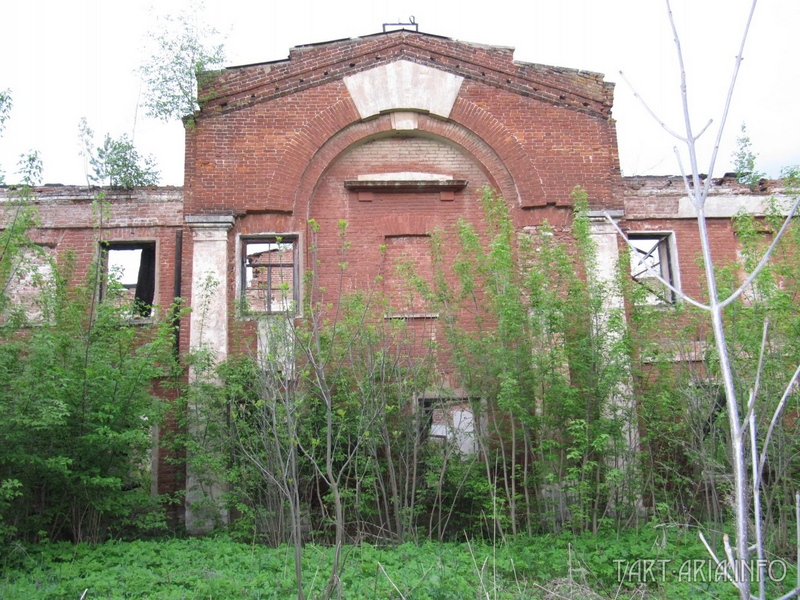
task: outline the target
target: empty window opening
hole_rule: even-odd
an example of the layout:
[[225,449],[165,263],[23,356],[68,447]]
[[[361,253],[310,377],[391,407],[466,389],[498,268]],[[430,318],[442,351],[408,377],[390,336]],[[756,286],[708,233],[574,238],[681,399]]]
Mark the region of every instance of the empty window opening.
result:
[[128,242],[120,243],[112,242],[103,244],[104,256],[107,278],[105,289],[105,296],[113,297],[118,306],[131,306],[132,317],[152,317],[155,294],[156,266],[156,253],[155,242]]
[[641,303],[654,305],[661,304],[674,304],[676,299],[675,292],[658,279],[659,277],[676,288],[675,265],[672,246],[672,234],[644,234],[630,233],[628,237],[631,245],[631,275],[636,282],[646,288],[648,292]]
[[246,313],[257,314],[291,313],[296,311],[299,299],[299,288],[297,262],[297,237],[276,236],[269,238],[260,238],[242,239],[242,292],[241,297]]

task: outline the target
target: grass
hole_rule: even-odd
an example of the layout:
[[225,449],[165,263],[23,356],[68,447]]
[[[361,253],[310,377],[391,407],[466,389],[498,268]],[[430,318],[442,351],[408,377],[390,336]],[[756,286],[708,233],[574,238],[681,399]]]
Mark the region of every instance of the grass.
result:
[[[649,528],[617,534],[519,537],[496,547],[478,540],[460,543],[424,543],[382,547],[364,544],[344,549],[343,598],[423,600],[598,599],[737,598],[731,585],[713,580],[714,571],[680,572],[685,564],[708,559],[695,533],[678,528]],[[112,541],[95,546],[62,543],[34,545],[12,544],[3,551],[0,599],[63,599],[74,600],[138,598],[169,599],[276,599],[295,598],[293,553],[290,547],[273,548],[236,542],[223,536],[152,541]],[[304,550],[304,583],[307,598],[320,597],[328,580],[332,549],[308,544]],[[795,578],[794,571],[787,572],[783,588],[790,588]]]

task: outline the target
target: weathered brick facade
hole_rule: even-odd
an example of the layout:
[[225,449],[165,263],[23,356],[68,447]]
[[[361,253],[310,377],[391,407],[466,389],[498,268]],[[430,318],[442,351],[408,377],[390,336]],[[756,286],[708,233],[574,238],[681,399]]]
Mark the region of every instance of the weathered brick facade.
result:
[[[705,278],[700,261],[701,249],[695,214],[687,195],[682,178],[678,177],[646,176],[623,178],[622,198],[624,209],[623,227],[627,233],[666,232],[674,238],[673,257],[676,263],[676,272],[682,291],[694,298],[703,298]],[[737,252],[739,247],[733,230],[731,218],[741,211],[758,216],[765,215],[768,198],[786,199],[781,181],[762,180],[758,189],[754,190],[737,182],[732,175],[713,180],[706,205],[707,225],[714,259],[718,265],[732,264],[739,260]]]
[[[591,211],[611,211],[630,232],[670,234],[677,278],[690,295],[701,295],[696,226],[686,210],[685,192],[678,177],[621,178],[612,111],[613,87],[598,74],[513,61],[512,49],[478,45],[407,31],[396,32],[293,48],[287,60],[227,69],[211,77],[200,90],[203,108],[186,126],[185,189],[161,188],[109,193],[110,211],[100,229],[90,206],[91,189],[51,188],[36,190],[41,226],[33,232],[34,241],[61,251],[73,250],[83,271],[98,254],[98,241],[156,243],[155,303],[167,307],[178,294],[191,306],[198,301],[203,281],[212,276],[220,285],[201,340],[196,312],[181,322],[180,351],[200,342],[210,344],[220,358],[255,339],[257,327],[237,310],[243,278],[243,240],[260,239],[292,243],[298,276],[309,262],[309,219],[319,224],[319,254],[322,285],[338,275],[339,221],[346,220],[350,252],[345,288],[356,289],[376,280],[385,246],[385,262],[408,256],[423,276],[431,270],[426,238],[437,228],[447,229],[463,218],[479,226],[482,213],[477,201],[484,186],[499,190],[510,206],[515,225],[521,229],[547,221],[558,229],[571,223],[571,190],[578,184],[588,191]],[[709,222],[712,244],[722,260],[737,257],[728,208]],[[752,205],[770,191],[754,193],[727,180],[715,187],[712,196],[736,197]],[[158,490],[169,490],[184,485],[184,475],[160,461]],[[605,231],[604,259],[610,264],[616,257],[620,241]],[[425,306],[407,305],[399,298],[390,309],[400,314],[424,314]],[[403,283],[387,275],[383,291],[399,295]]]

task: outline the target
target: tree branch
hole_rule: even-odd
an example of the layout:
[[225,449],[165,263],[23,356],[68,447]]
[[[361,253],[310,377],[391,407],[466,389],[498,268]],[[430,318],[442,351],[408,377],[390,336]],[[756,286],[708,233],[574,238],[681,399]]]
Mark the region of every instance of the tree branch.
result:
[[[704,310],[709,310],[709,306],[703,304],[688,296],[665,279],[659,274],[649,265],[645,263],[644,265],[649,275],[655,278],[661,283],[667,287],[680,298],[690,304]],[[635,248],[626,235],[606,210],[604,215],[608,221],[612,224],[619,234],[630,248],[636,249]]]
[[727,298],[720,302],[720,307],[723,308],[735,300],[753,281],[760,273],[766,265],[769,260],[774,249],[788,228],[795,213],[800,205],[800,195],[797,196],[781,228],[775,237],[759,263],[740,287]]

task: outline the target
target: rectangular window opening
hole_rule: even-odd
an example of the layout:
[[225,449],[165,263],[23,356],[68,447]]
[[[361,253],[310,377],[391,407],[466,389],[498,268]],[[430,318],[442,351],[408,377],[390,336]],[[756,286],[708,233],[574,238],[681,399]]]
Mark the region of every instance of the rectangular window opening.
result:
[[297,255],[298,249],[297,236],[270,236],[272,237],[242,238],[241,297],[245,312],[250,315],[265,314],[296,313],[299,302],[299,273]]
[[112,301],[121,307],[130,307],[131,316],[141,318],[152,318],[155,295],[156,269],[156,242],[103,242],[102,248],[106,279],[102,292],[103,299]]
[[676,264],[671,233],[629,233],[631,265],[631,277],[648,291],[645,296],[639,303],[652,305],[667,304],[674,304],[676,300],[676,293],[657,278],[659,277],[677,289]]
[[476,428],[471,403],[465,399],[448,399],[423,397],[418,399],[420,417],[418,422],[420,441],[428,440],[440,444],[452,444],[463,455],[471,455],[477,452]]

